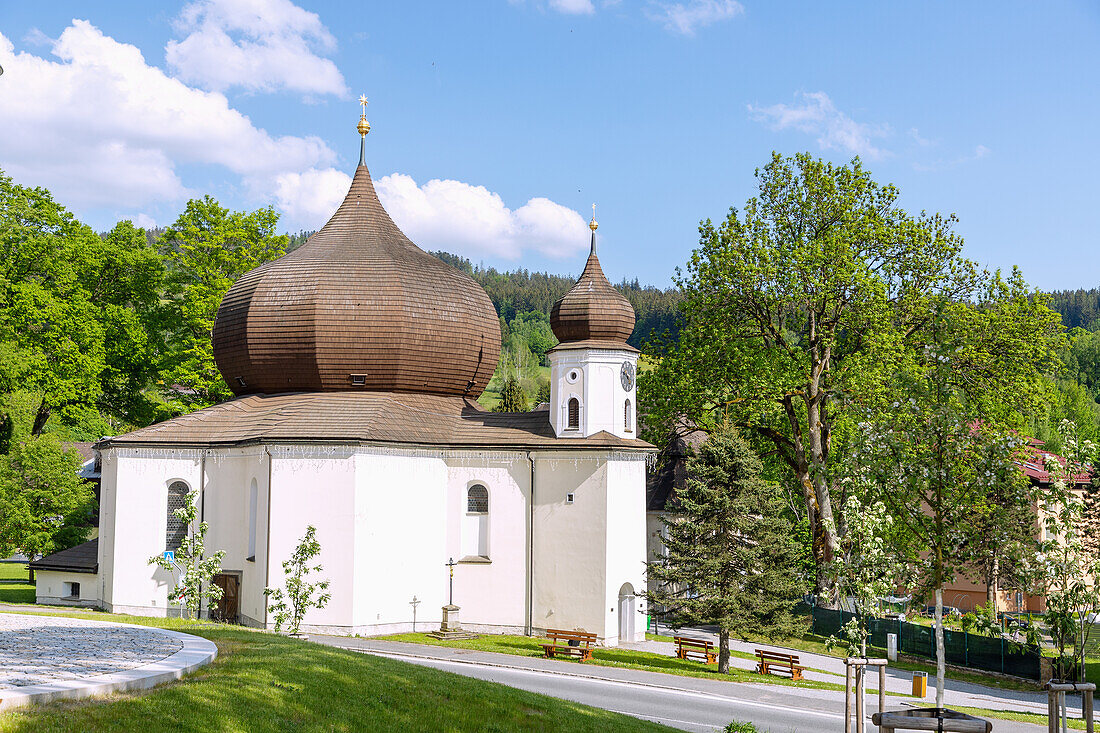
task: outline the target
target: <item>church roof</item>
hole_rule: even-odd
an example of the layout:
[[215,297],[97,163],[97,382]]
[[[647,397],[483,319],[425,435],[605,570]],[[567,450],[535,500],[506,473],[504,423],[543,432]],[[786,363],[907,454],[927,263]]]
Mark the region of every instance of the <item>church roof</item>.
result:
[[556,438],[545,410],[522,413],[489,413],[471,400],[452,396],[368,391],[364,392],[328,392],[246,396],[103,441],[99,447],[153,446],[224,447],[263,443],[384,443],[449,448],[489,448],[512,449],[538,448],[654,450],[646,441],[623,439],[604,431],[587,438]]
[[550,320],[552,330],[560,342],[593,341],[606,341],[624,344],[631,335],[635,324],[635,313],[628,300],[610,284],[603,272],[596,254],[596,222],[594,216],[590,226],[592,230],[591,251],[581,276],[571,289],[552,306]]
[[497,363],[500,350],[499,319],[487,294],[471,277],[421,250],[397,227],[380,203],[367,167],[361,160],[345,199],[325,226],[297,249],[240,277],[222,300],[213,329],[214,356],[223,377],[235,394],[272,394],[307,391],[392,391],[476,397],[484,391]]

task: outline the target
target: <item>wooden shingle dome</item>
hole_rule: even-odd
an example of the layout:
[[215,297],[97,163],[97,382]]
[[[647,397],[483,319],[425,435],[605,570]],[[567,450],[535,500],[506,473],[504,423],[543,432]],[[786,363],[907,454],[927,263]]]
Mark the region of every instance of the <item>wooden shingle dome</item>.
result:
[[472,278],[421,250],[398,229],[379,201],[368,170],[361,160],[346,197],[328,223],[301,247],[242,276],[220,303],[213,330],[214,357],[223,377],[236,395],[361,390],[468,396],[474,399],[483,392],[496,366],[500,350],[499,321],[488,295]]
[[595,231],[597,226],[594,217],[590,225],[592,231],[591,251],[584,269],[576,284],[552,306],[550,320],[552,331],[560,342],[595,341],[626,342],[631,335],[635,324],[635,313],[628,300],[611,285],[602,271],[596,253]]

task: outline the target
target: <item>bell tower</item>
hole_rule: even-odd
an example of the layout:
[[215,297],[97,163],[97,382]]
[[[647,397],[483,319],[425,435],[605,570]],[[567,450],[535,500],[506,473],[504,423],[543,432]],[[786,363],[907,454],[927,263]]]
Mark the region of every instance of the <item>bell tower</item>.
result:
[[607,432],[624,439],[637,438],[636,409],[636,385],[638,350],[627,343],[635,324],[635,314],[627,299],[611,285],[602,271],[596,253],[596,232],[595,205],[589,226],[592,232],[590,254],[581,276],[569,292],[554,304],[551,313],[551,327],[560,343],[548,352],[551,371],[550,421],[558,438],[585,438],[600,432]]

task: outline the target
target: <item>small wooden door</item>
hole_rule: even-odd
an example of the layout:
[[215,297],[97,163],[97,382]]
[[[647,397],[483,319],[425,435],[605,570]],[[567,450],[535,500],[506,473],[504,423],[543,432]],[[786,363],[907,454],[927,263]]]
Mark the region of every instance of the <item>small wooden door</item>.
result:
[[213,584],[222,589],[222,596],[212,614],[213,620],[225,623],[237,623],[239,613],[239,592],[240,576],[235,573],[222,573],[214,576],[212,580]]

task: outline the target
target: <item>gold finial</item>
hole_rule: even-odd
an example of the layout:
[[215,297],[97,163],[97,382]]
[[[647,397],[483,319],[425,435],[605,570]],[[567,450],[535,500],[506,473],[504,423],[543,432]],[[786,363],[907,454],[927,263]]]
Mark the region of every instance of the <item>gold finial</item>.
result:
[[595,215],[596,206],[594,202],[592,205],[592,212],[593,210],[592,218],[589,224],[589,228],[594,232],[597,230],[598,226]]
[[358,132],[363,136],[369,133],[370,129],[370,125],[366,118],[365,110],[368,103],[367,97],[364,95],[360,95],[359,102],[362,108],[362,113],[359,121],[357,127]]

